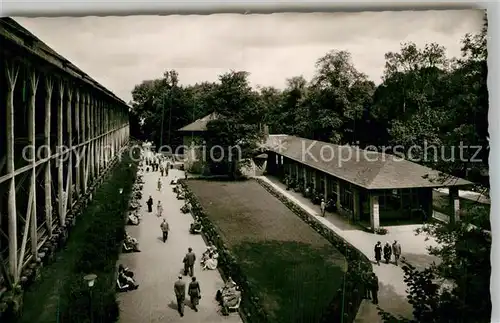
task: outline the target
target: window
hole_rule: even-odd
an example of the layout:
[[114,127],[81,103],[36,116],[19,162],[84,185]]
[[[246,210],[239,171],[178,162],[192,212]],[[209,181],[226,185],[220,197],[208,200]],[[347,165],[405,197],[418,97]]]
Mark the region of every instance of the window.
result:
[[350,210],[353,210],[353,197],[351,189],[349,184],[343,185],[341,182],[340,187],[340,202],[343,208]]

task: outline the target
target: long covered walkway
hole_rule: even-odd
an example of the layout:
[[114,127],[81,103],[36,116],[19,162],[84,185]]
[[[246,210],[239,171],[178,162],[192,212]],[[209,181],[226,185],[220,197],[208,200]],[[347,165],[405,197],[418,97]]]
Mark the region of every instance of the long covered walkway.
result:
[[119,150],[129,142],[129,108],[126,103],[10,18],[0,18],[0,145],[0,267],[5,268],[0,275],[0,293],[19,284],[24,288],[37,268],[47,261],[48,251],[66,235],[73,216],[77,216],[91,197],[92,190],[96,188],[118,154]]
[[[176,176],[183,179],[184,173],[175,169],[170,171],[168,177],[162,177],[164,186],[162,192],[157,192],[157,181],[161,173],[153,172],[145,173],[141,212],[142,218],[141,223],[137,226],[128,226],[127,231],[139,241],[141,253],[121,254],[120,262],[134,271],[139,286],[138,290],[121,294],[119,298],[121,310],[120,319],[121,323],[154,322],[194,322],[212,323],[219,322],[238,323],[242,320],[236,312],[228,316],[223,316],[219,313],[217,304],[214,299],[216,291],[224,285],[223,281],[218,271],[201,271],[199,263],[199,259],[206,248],[206,244],[200,235],[191,235],[188,229],[193,220],[191,214],[184,214],[179,210],[185,201],[177,200],[169,184],[172,179]],[[198,259],[194,268],[197,279],[200,283],[202,296],[199,307],[199,311],[195,312],[187,306],[185,310],[185,316],[181,318],[177,312],[173,285],[182,269],[182,260],[188,248],[192,247]],[[168,240],[164,245],[160,228],[161,219],[156,216],[155,207],[152,214],[147,212],[146,200],[152,195],[155,206],[160,199],[164,207],[164,215],[169,223],[170,229]],[[189,277],[185,277],[186,284],[189,284]]]

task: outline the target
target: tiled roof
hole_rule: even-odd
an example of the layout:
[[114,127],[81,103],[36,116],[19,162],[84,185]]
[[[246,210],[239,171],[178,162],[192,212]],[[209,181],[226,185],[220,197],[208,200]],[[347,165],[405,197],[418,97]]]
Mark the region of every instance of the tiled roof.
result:
[[185,126],[179,129],[178,131],[188,132],[195,131],[206,131],[208,122],[217,119],[217,115],[216,113],[212,113],[202,118],[198,119],[192,123]]
[[267,144],[272,150],[279,154],[366,189],[389,189],[423,187],[439,187],[469,185],[473,183],[460,178],[445,175],[437,171],[390,154],[364,150],[354,146],[344,146],[292,136],[283,136],[275,137],[271,137]]

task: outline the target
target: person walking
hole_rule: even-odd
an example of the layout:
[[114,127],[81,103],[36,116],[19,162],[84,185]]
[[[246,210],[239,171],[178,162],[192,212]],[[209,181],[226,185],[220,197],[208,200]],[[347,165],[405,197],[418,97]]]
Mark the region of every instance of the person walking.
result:
[[366,272],[368,271],[362,273],[362,279],[363,297],[365,299],[371,299],[370,295],[371,287],[371,276],[370,272]]
[[395,260],[395,265],[398,266],[398,262],[401,255],[401,246],[397,240],[394,240],[394,242],[392,245],[392,252],[394,256]]
[[184,307],[186,292],[186,285],[184,281],[182,279],[182,275],[178,275],[178,279],[174,284],[174,292],[176,297],[177,303],[177,309],[181,317],[185,316],[184,315]]
[[378,304],[378,299],[379,283],[378,278],[375,273],[373,273],[371,274],[370,287],[372,299],[374,304]]
[[188,272],[191,277],[193,277],[194,273],[194,266],[196,259],[195,253],[193,251],[191,247],[189,249],[188,247],[188,252],[185,256],[183,260],[184,264],[184,275],[188,275]]
[[149,198],[146,203],[148,207],[148,212],[151,213],[152,211],[153,200],[150,194]]
[[161,178],[158,178],[157,186],[157,190],[161,192],[162,188],[162,182]]
[[162,177],[164,173],[164,168],[162,162],[160,165],[160,173]]
[[196,277],[192,277],[192,281],[190,283],[188,287],[188,295],[190,296],[190,300],[192,307],[194,311],[198,312],[197,306],[199,305],[199,301],[201,298],[201,292],[199,283],[196,279]]
[[321,209],[321,213],[323,217],[325,216],[326,206],[326,204],[324,199],[321,199],[320,207]]
[[386,243],[383,248],[384,258],[386,262],[386,264],[389,264],[392,254],[392,248],[389,242],[386,242]]
[[160,200],[159,202],[158,200],[157,209],[157,217],[161,217],[163,213],[163,207]]
[[162,223],[161,223],[160,227],[162,231],[162,237],[164,244],[168,238],[169,229],[169,225],[165,218],[164,218]]
[[374,248],[375,258],[377,265],[380,265],[381,256],[382,252],[382,248],[381,243],[382,242],[378,241],[375,246]]

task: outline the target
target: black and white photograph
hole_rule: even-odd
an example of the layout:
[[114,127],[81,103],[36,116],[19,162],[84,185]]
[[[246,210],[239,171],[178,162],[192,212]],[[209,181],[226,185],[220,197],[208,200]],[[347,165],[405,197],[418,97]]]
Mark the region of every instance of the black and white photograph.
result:
[[488,13],[484,9],[371,11],[319,12],[234,13],[58,17],[2,17],[0,26],[0,323],[157,323],[164,322],[225,323],[486,323],[493,320],[490,290],[492,229],[490,219],[490,139],[488,75]]

